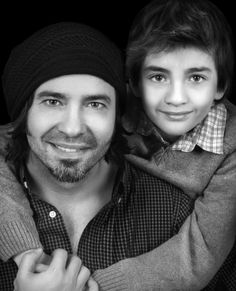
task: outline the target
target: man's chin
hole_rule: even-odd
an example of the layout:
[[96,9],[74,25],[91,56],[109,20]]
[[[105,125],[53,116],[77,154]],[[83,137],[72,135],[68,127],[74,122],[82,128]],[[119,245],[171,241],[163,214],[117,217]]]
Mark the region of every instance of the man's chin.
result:
[[50,171],[52,175],[53,175],[56,180],[62,183],[70,183],[70,184],[79,182],[80,181],[86,176],[86,174],[82,172],[77,170],[78,171],[74,170],[72,171],[68,169],[55,169],[52,171]]
[[61,159],[60,162],[63,167],[68,168],[75,167],[78,163],[82,162],[78,159]]
[[58,182],[65,184],[71,184],[69,185],[74,184],[80,182],[82,179],[83,181],[84,176],[82,177],[83,176],[78,177],[66,176],[68,175],[64,176],[65,175],[61,176],[56,176],[55,174],[55,178],[56,178]]
[[47,165],[47,167],[52,176],[58,181],[62,183],[74,183],[78,182],[83,179],[86,174],[84,172],[83,168],[84,168],[81,162],[81,161],[73,159],[67,160],[69,159],[65,159],[58,161],[60,162],[56,164],[58,165],[51,166]]

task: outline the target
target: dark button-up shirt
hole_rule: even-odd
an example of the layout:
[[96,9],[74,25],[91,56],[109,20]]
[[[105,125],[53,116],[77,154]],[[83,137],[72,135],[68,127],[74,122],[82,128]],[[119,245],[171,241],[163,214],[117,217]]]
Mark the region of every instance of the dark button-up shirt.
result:
[[[83,232],[80,240],[78,244],[78,255],[82,260],[84,265],[88,267],[92,272],[97,269],[104,268],[116,262],[125,258],[137,256],[153,249],[161,244],[177,233],[183,222],[190,213],[192,209],[192,202],[189,197],[177,188],[166,182],[148,174],[126,162],[123,168],[120,170],[113,193],[111,201],[104,207],[100,211],[88,224]],[[63,248],[72,254],[72,249],[69,237],[62,216],[56,208],[30,194],[29,199],[34,213],[34,217],[45,252],[49,254],[56,248]],[[17,268],[13,261],[11,260],[6,263],[0,262],[0,290],[13,290],[13,281],[16,275]]]

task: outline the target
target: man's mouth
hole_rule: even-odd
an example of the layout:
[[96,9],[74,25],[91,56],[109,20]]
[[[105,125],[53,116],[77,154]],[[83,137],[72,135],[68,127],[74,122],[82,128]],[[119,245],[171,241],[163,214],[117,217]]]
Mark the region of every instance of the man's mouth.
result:
[[78,151],[79,150],[75,148],[65,147],[64,147],[57,145],[54,146],[60,150],[65,151],[63,152],[74,153]]
[[65,144],[60,143],[48,142],[51,146],[63,152],[68,153],[77,153],[81,151],[87,150],[88,149],[92,147],[90,145],[85,143],[78,144]]

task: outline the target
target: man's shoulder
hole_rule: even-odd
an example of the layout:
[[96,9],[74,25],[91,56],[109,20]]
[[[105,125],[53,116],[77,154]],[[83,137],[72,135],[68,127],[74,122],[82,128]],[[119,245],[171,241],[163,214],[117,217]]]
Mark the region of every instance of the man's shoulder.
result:
[[185,194],[181,189],[167,181],[152,175],[148,173],[143,170],[136,167],[127,160],[125,173],[126,177],[126,191],[130,192],[131,197],[134,204],[141,204],[146,209],[150,209],[157,211],[161,211],[164,207],[168,213],[172,213],[174,218],[181,214],[179,212],[181,209],[184,214],[188,215],[191,209],[192,209],[193,201],[190,197]]
[[127,175],[133,178],[137,178],[131,181],[136,182],[140,180],[147,179],[151,181],[158,182],[165,182],[164,180],[160,179],[157,177],[149,173],[143,169],[140,168],[136,166],[132,163],[126,158],[125,159],[125,169],[126,175]]
[[125,163],[125,171],[126,179],[131,185],[135,186],[135,189],[144,189],[145,193],[147,191],[154,192],[158,189],[164,192],[172,193],[175,192],[182,193],[184,192],[169,182],[163,179],[153,175],[140,168],[136,166],[132,163],[126,160]]

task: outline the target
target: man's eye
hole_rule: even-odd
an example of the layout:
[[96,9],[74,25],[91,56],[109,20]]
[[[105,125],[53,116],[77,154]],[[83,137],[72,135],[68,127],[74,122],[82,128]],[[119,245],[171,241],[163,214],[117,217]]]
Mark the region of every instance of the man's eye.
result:
[[98,102],[91,102],[88,104],[88,108],[89,107],[96,109],[101,109],[105,107],[106,106],[102,103]]
[[55,99],[47,99],[42,102],[49,106],[57,106],[61,105],[61,102]]

